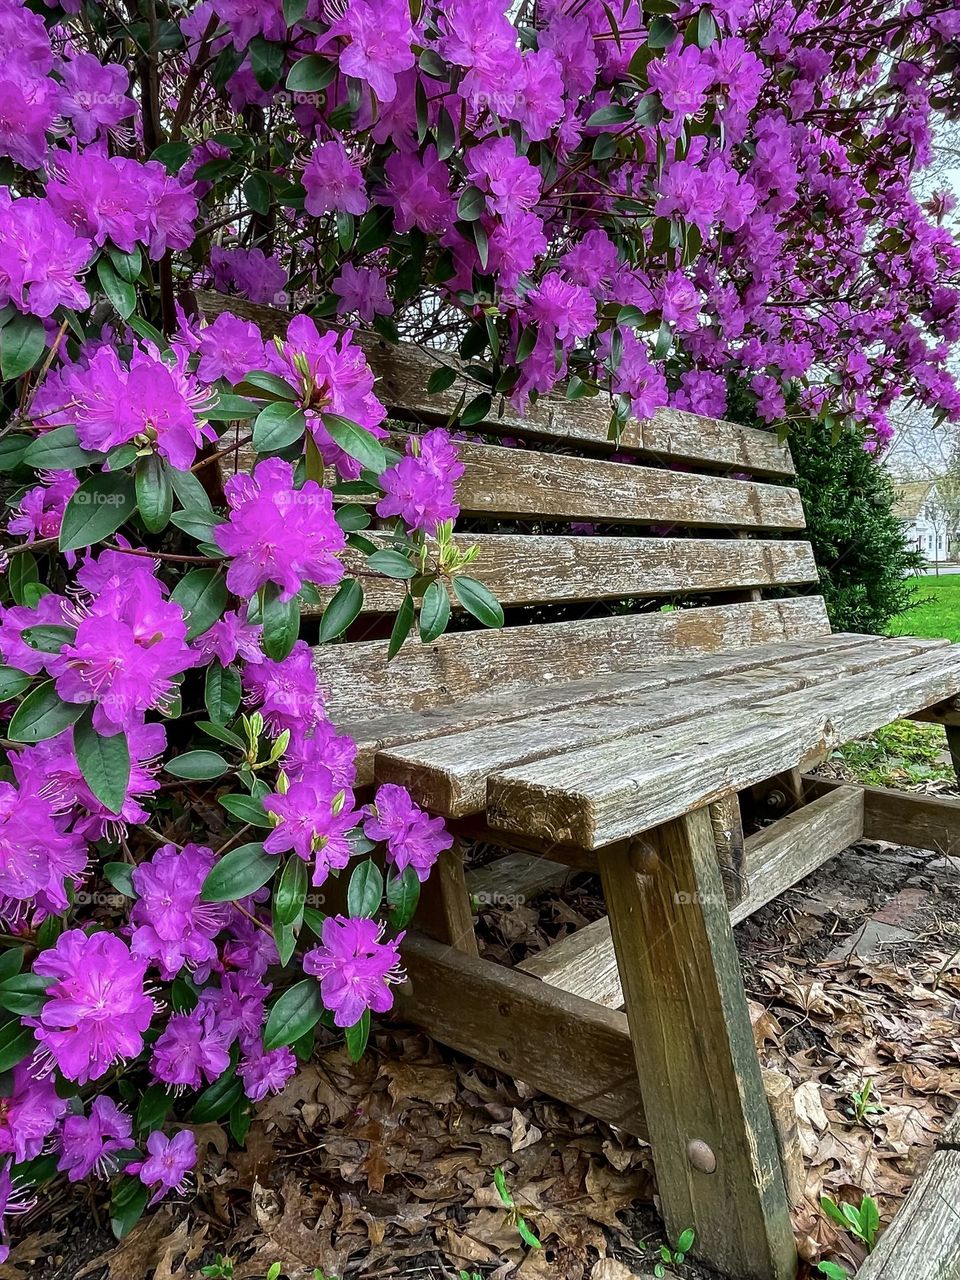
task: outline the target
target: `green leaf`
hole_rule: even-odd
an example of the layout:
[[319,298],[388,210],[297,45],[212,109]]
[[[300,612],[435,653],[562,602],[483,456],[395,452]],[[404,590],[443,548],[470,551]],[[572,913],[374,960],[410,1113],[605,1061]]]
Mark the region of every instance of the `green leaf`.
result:
[[378,912],[383,898],[384,884],[383,876],[376,864],[369,858],[357,864],[350,878],[347,894],[347,911],[349,916],[371,918]]
[[449,366],[444,366],[432,371],[427,383],[427,390],[429,394],[437,394],[447,390],[453,385],[457,377],[457,370]]
[[230,1111],[243,1093],[242,1081],[237,1078],[235,1068],[230,1066],[220,1077],[200,1093],[191,1112],[191,1123],[201,1124],[218,1121]]
[[112,887],[125,896],[132,898],[137,897],[132,878],[133,867],[125,862],[111,862],[103,865],[102,870],[105,877]]
[[522,1217],[518,1217],[516,1221],[517,1230],[523,1241],[531,1248],[539,1250],[542,1246],[541,1242]]
[[501,628],[504,624],[504,616],[502,607],[490,591],[481,583],[467,576],[458,576],[453,579],[453,587],[458,599],[465,609],[485,626],[492,628]]
[[324,1009],[317,980],[310,978],[296,983],[281,995],[271,1008],[263,1035],[265,1051],[292,1044],[313,1029],[322,1016]]
[[0,704],[17,696],[30,686],[33,677],[15,668],[8,666],[0,666]]
[[178,500],[185,509],[207,510],[212,512],[212,505],[204,487],[194,474],[176,469],[172,469],[170,477],[173,488]]
[[492,396],[488,393],[484,392],[473,398],[466,406],[459,416],[460,425],[465,427],[474,425],[489,417],[492,405]]
[[361,582],[356,579],[345,579],[325,609],[321,619],[319,637],[321,643],[326,643],[343,634],[361,612],[364,597]]
[[295,596],[290,601],[281,601],[275,591],[268,590],[261,614],[262,627],[261,644],[266,655],[277,662],[288,656],[298,639],[300,624],[300,605]]
[[9,1070],[23,1060],[37,1048],[33,1030],[29,1027],[22,1026],[18,1019],[14,1019],[0,1026],[0,1072]]
[[239,421],[254,418],[261,412],[263,405],[246,397],[225,393],[221,393],[215,405],[211,408],[204,411],[203,416],[208,421]]
[[294,64],[286,78],[286,88],[294,92],[318,92],[327,87],[335,78],[337,70],[336,62],[316,54],[312,54],[304,57]]
[[377,551],[368,557],[367,564],[372,571],[394,579],[410,579],[416,576],[417,570],[404,553],[391,549]]
[[271,818],[266,812],[263,807],[262,801],[257,798],[240,793],[236,793],[219,797],[219,802],[230,814],[246,824],[269,828],[273,825]]
[[188,629],[187,637],[192,640],[204,633],[219,620],[227,606],[228,594],[224,576],[219,569],[205,568],[191,571],[175,585],[170,598],[179,604],[187,616]]
[[215,752],[198,748],[174,757],[165,764],[166,771],[176,777],[191,780],[210,780],[220,776],[230,768],[229,764],[222,756]]
[[154,1084],[145,1091],[137,1108],[135,1122],[135,1127],[138,1134],[151,1131],[161,1126],[173,1101],[166,1087],[161,1084]]
[[648,27],[647,45],[651,48],[658,49],[665,49],[671,45],[678,35],[677,27],[665,16],[655,16]]
[[24,453],[23,461],[36,469],[65,470],[74,470],[98,461],[104,456],[100,453],[82,448],[77,442],[76,429],[72,426],[63,426],[42,434],[31,442]]
[[0,329],[0,370],[4,379],[13,380],[20,377],[31,369],[44,352],[46,344],[44,327],[41,321],[33,316],[19,313]]
[[5,981],[21,972],[25,953],[23,947],[9,946],[0,951],[0,981]]
[[433,580],[424,592],[420,612],[420,635],[422,643],[431,643],[444,633],[449,620],[451,611],[449,595],[445,584],[439,580]]
[[43,1005],[47,987],[52,978],[30,973],[20,973],[0,983],[0,1007],[19,1016],[34,1015],[40,1012]]
[[151,533],[160,533],[169,522],[173,507],[173,490],[167,463],[155,453],[139,459],[135,476],[135,485],[138,509],[145,528]]
[[175,174],[185,165],[191,154],[191,145],[184,141],[165,143],[157,147],[151,154],[150,159],[162,163],[170,174]]
[[168,344],[164,335],[152,325],[141,317],[132,314],[128,319],[128,325],[141,337],[152,343],[162,352],[168,349]]
[[693,36],[694,42],[702,49],[706,49],[714,43],[718,35],[716,23],[710,9],[704,6],[700,10],[695,20],[691,20],[691,24],[695,21]]
[[133,250],[128,253],[111,246],[106,249],[110,260],[117,274],[122,280],[133,283],[138,279],[142,269],[142,255],[139,247],[135,246]]
[[260,453],[276,452],[294,443],[303,436],[306,426],[305,414],[295,405],[282,400],[267,405],[257,417],[253,430],[253,447]]
[[[0,440],[0,475],[14,471],[24,462],[27,452],[34,442],[30,436],[20,433],[7,435]],[[65,430],[72,431],[72,427]]]
[[201,731],[230,746],[242,751],[246,749],[246,741],[237,734],[220,725],[207,721],[197,721],[197,728]]
[[369,1037],[371,1019],[369,1009],[366,1009],[357,1022],[345,1031],[345,1042],[351,1061],[358,1062],[363,1056]]
[[269,212],[270,206],[270,187],[264,176],[259,173],[252,173],[245,181],[243,185],[243,193],[249,208],[262,216],[266,216]]
[[412,629],[415,619],[415,608],[413,596],[408,593],[404,598],[398,610],[389,641],[387,655],[387,660],[391,661],[408,637]]
[[594,111],[585,124],[587,128],[598,128],[628,123],[633,120],[633,109],[619,104],[612,104]]
[[84,481],[71,497],[64,511],[59,542],[61,552],[89,547],[109,536],[134,514],[136,507],[136,494],[132,478],[123,471],[99,473]]
[[37,651],[50,654],[59,654],[64,645],[72,643],[76,636],[76,631],[74,627],[52,624],[39,624],[23,629],[20,634],[21,640],[31,648]]
[[689,1252],[695,1240],[695,1232],[693,1228],[686,1228],[680,1235],[677,1240],[676,1245],[677,1250],[685,1254]]
[[149,1189],[136,1178],[126,1177],[120,1179],[112,1196],[110,1210],[110,1223],[114,1236],[119,1240],[127,1236],[139,1220],[146,1206],[149,1193]]
[[419,879],[413,867],[408,865],[400,875],[392,874],[387,878],[386,889],[386,900],[390,909],[388,917],[390,926],[398,931],[408,925],[414,914],[419,901],[421,888]]
[[21,605],[28,604],[27,592],[30,587],[39,583],[39,572],[36,558],[31,552],[25,552],[11,558],[7,574],[7,585],[16,604]]
[[212,537],[212,529],[223,521],[208,509],[190,508],[173,512],[170,518],[174,525],[199,541],[210,541]]
[[336,510],[335,517],[339,526],[346,532],[353,532],[368,528],[371,523],[371,515],[366,508],[358,504],[351,503],[340,507]]
[[323,425],[335,444],[351,457],[359,461],[365,469],[379,476],[386,468],[387,464],[382,445],[369,431],[339,414],[327,413],[322,415]]
[[302,911],[308,887],[308,869],[304,860],[295,855],[287,859],[275,889],[273,903],[273,916],[275,921],[284,926],[293,925]]
[[54,681],[48,680],[33,689],[20,704],[8,726],[6,736],[14,741],[34,744],[56,736],[75,722],[86,709],[86,705],[63,702],[56,693]]
[[126,320],[136,308],[137,300],[136,288],[131,282],[121,277],[108,257],[101,256],[97,263],[97,274],[102,288],[108,299],[121,318]]
[[79,719],[74,728],[73,737],[74,752],[80,772],[92,792],[111,813],[119,813],[124,803],[130,776],[131,763],[126,735],[122,732],[109,737],[103,737],[93,728],[91,711]]
[[472,222],[478,220],[484,212],[486,207],[486,196],[477,186],[468,185],[459,197],[457,209],[458,218],[463,221]]
[[241,899],[263,887],[275,875],[280,859],[264,852],[262,843],[254,842],[239,847],[224,855],[214,866],[208,874],[201,890],[201,900],[205,902],[226,902]]
[[250,63],[256,80],[261,89],[270,90],[280,81],[283,70],[285,50],[283,45],[266,41],[263,37],[257,36],[250,43],[248,47]]
[[288,382],[276,375],[267,371],[252,371],[245,376],[240,386],[249,385],[253,387],[270,393],[281,400],[292,401],[296,399],[298,393]]
[[235,667],[229,666],[225,668],[215,660],[208,666],[205,682],[205,705],[211,720],[218,724],[224,724],[232,718],[239,706],[242,694],[241,678]]

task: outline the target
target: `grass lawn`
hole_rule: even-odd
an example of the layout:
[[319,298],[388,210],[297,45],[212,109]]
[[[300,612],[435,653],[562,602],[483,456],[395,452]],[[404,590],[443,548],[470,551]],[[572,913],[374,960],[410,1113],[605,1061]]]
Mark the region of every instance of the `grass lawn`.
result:
[[[837,755],[860,782],[868,785],[905,786],[931,781],[954,781],[942,727],[914,721],[898,721],[868,737],[844,746]],[[960,641],[960,574],[916,578],[912,580],[919,592],[921,603],[894,621],[889,629],[892,635],[911,635]]]
[[960,574],[916,578],[911,581],[918,589],[922,601],[908,612],[895,620],[891,626],[891,634],[946,638],[956,642],[960,641]]

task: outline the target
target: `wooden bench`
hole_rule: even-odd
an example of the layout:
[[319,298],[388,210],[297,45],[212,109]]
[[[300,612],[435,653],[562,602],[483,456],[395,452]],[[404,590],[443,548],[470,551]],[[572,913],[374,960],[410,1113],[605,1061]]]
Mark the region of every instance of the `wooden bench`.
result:
[[[863,834],[907,841],[917,817],[918,843],[952,847],[960,830],[960,804],[805,781],[800,772],[842,743],[904,716],[925,713],[959,732],[960,650],[939,641],[831,634],[816,575],[788,449],[771,434],[673,411],[629,425],[616,447],[607,438],[608,412],[599,401],[547,399],[522,419],[508,407],[473,431],[523,441],[524,449],[465,442],[459,542],[481,548],[475,571],[508,609],[503,631],[457,630],[426,646],[411,639],[389,665],[379,615],[397,607],[401,587],[384,579],[365,588],[366,612],[344,643],[316,649],[317,670],[333,718],[360,743],[361,783],[396,781],[450,821],[460,840],[432,875],[404,952],[409,981],[399,992],[398,1008],[443,1042],[651,1143],[662,1212],[671,1238],[693,1226],[698,1256],[731,1276],[783,1280],[795,1273],[796,1255],[775,1135],[752,1035],[731,927]],[[528,894],[561,881],[571,868],[599,872],[609,915],[511,969],[478,956],[470,892]],[[427,353],[365,340],[382,398],[399,424],[437,423],[456,409],[461,387],[430,397],[424,391],[436,360]],[[478,839],[512,851],[495,867],[465,875],[462,851]],[[288,317],[207,295],[200,302],[208,316],[225,307],[253,316],[266,332],[283,330]],[[775,820],[743,839],[742,810]],[[569,524],[587,521],[597,531],[576,534]]]

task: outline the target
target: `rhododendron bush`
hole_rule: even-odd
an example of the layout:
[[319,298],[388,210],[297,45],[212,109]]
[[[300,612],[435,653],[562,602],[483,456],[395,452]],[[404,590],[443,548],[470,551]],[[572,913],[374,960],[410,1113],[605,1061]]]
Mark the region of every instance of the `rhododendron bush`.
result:
[[[791,406],[827,431],[850,427],[882,446],[891,405],[911,396],[940,416],[960,413],[945,356],[960,332],[959,250],[942,224],[947,198],[917,205],[910,178],[926,161],[935,112],[956,112],[960,16],[951,0],[882,4],[724,0],[553,0],[509,9],[497,0],[223,0],[53,4],[0,0],[0,369],[3,379],[0,467],[10,490],[0,616],[0,917],[0,1216],[22,1206],[52,1177],[110,1179],[115,1230],[127,1231],[146,1205],[183,1186],[198,1158],[191,1124],[221,1120],[242,1142],[254,1103],[284,1086],[319,1035],[343,1035],[357,1057],[402,972],[398,943],[449,833],[395,785],[357,796],[356,746],[327,716],[307,640],[338,641],[362,611],[364,581],[383,575],[407,584],[389,648],[435,640],[450,623],[449,591],[481,625],[503,622],[478,560],[451,541],[460,466],[454,432],[487,419],[506,396],[519,411],[545,392],[609,398],[612,431],[663,406],[722,416],[731,378],[771,425]],[[452,420],[396,445],[355,329],[424,343],[437,362],[426,393],[462,392]],[[248,318],[251,301],[292,313],[271,341]],[[207,324],[202,298],[211,288],[229,297]]]

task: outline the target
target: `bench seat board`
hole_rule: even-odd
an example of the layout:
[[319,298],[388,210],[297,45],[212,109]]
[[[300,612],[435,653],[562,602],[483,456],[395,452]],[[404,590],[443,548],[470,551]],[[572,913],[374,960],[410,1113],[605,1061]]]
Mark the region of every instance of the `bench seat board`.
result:
[[820,758],[841,744],[960,691],[960,648],[951,646],[887,664],[880,676],[873,671],[691,720],[659,730],[631,735],[594,747],[536,760],[488,778],[487,815],[490,825],[505,832],[515,830],[547,840],[593,848],[631,836],[713,801],[726,791],[743,789],[804,762]]
[[512,626],[500,631],[478,630],[448,633],[428,645],[408,642],[388,664],[386,640],[357,641],[315,648],[314,663],[329,713],[337,724],[398,712],[409,713],[466,702],[482,694],[504,696],[532,686],[543,687],[607,675],[655,661],[677,659],[678,655],[729,653],[748,646],[784,641],[832,641],[822,597],[813,596],[775,601],[749,602],[592,618],[578,621]]
[[[689,538],[515,535],[511,534],[456,534],[453,541],[463,551],[476,547],[479,553],[469,570],[505,605],[513,605],[732,591],[753,587],[797,585],[817,581],[817,572],[809,543],[800,541]],[[342,556],[347,573],[360,577],[364,587],[363,612],[393,612],[401,605],[405,591],[402,581],[366,575],[364,555],[349,551]],[[372,533],[368,539],[377,546],[390,546],[390,536]],[[459,601],[451,590],[451,605],[460,609]],[[322,606],[303,607],[306,615]],[[325,601],[333,592],[320,592]]]
[[[791,662],[766,651],[746,667],[749,650],[744,652],[741,671],[732,667],[710,679],[704,659],[700,671],[677,672],[683,679],[674,684],[653,667],[649,675],[620,675],[617,690],[601,691],[589,701],[554,712],[522,717],[497,725],[496,734],[484,727],[381,750],[374,763],[377,779],[406,785],[424,806],[453,818],[480,812],[486,805],[488,776],[529,761],[599,748],[601,744],[701,716],[710,711],[751,704],[881,667],[894,666],[919,654],[941,650],[944,642],[916,640],[872,641],[816,655],[800,654]],[[571,777],[575,777],[575,759],[570,757]]]
[[[705,464],[717,469],[775,475],[792,475],[794,470],[788,447],[772,433],[678,410],[660,409],[650,420],[629,419],[619,441],[610,440],[610,402],[604,397],[571,401],[559,396],[543,397],[520,416],[507,399],[497,400],[489,417],[472,429],[508,436],[520,436],[592,447],[605,452],[628,452]],[[444,424],[457,412],[464,389],[468,399],[479,389],[476,383],[459,378],[449,390],[438,394],[426,394],[429,375],[442,365],[459,368],[461,363],[448,353],[430,352],[410,344],[392,345],[370,334],[354,335],[378,380],[375,392],[391,413],[402,419]],[[257,323],[265,337],[285,333],[291,317],[289,313],[208,291],[197,291],[198,310],[210,320],[226,311]]]

